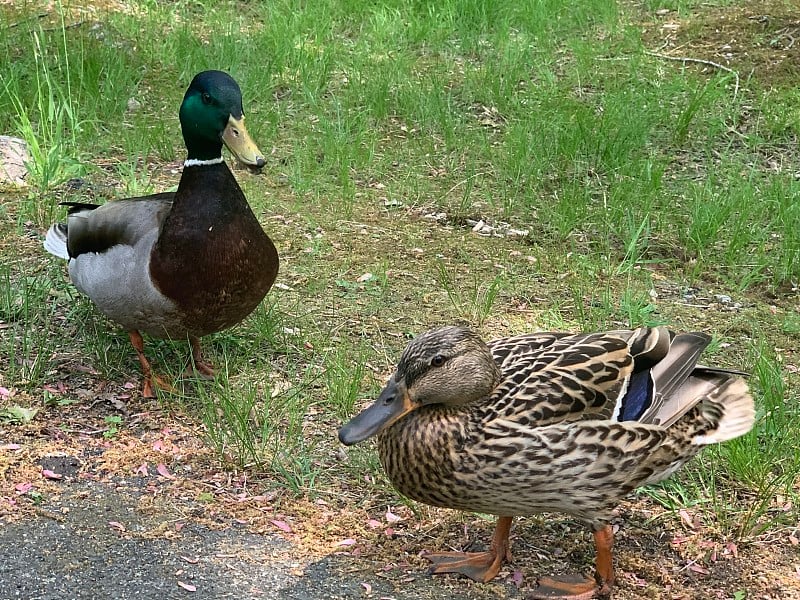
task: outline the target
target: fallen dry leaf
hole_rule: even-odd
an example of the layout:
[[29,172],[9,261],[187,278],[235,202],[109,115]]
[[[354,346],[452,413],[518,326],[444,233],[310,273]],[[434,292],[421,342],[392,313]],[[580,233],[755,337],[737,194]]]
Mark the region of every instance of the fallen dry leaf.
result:
[[59,480],[63,479],[63,475],[61,474],[56,473],[51,470],[47,469],[42,469],[41,474],[42,472],[42,476],[48,479],[55,480]]
[[352,538],[347,538],[336,543],[335,546],[348,546],[356,544],[356,540]]
[[688,536],[684,536],[676,535],[678,536],[674,536],[671,542],[674,545],[679,545],[684,543],[690,540],[692,538]]
[[695,563],[691,563],[688,568],[691,571],[699,574],[708,575],[710,574],[710,570]]
[[164,463],[159,463],[157,466],[157,472],[163,477],[167,479],[173,480],[176,478],[169,471]]
[[388,523],[395,523],[403,520],[403,518],[393,513],[389,510],[387,510],[385,517]]
[[198,589],[194,585],[182,582],[183,581],[178,581],[177,584],[182,588],[190,592],[194,592]]
[[284,521],[280,520],[269,520],[272,524],[281,530],[287,533],[292,533],[292,529],[290,525]]
[[702,523],[697,515],[691,515],[686,509],[682,509],[678,512],[681,520],[686,526],[693,530],[698,528]]
[[523,582],[523,575],[522,571],[518,570],[515,570],[512,576],[512,581],[517,588],[520,588]]
[[42,386],[44,390],[56,395],[63,395],[66,391],[66,386],[61,382],[59,382],[55,385],[50,385],[46,384]]
[[634,585],[641,587],[646,587],[649,583],[644,579],[640,578],[639,576],[634,573],[630,572],[626,572],[625,577]]

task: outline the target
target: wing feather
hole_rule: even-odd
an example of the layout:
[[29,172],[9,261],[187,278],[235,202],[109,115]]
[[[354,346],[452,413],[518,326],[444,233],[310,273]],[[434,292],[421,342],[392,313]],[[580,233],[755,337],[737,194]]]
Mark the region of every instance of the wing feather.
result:
[[128,245],[133,246],[148,233],[159,228],[171,205],[175,193],[167,192],[144,197],[113,201],[100,206],[80,203],[71,203],[67,221],[67,247],[70,257],[74,258],[86,253],[102,253],[117,245]]
[[[492,419],[523,421],[540,427],[564,421],[610,418],[626,385],[633,363],[626,341],[616,335],[598,334],[585,334],[573,335],[553,333],[539,333],[503,340],[504,344],[494,343],[490,348],[501,367],[503,378],[493,393],[488,404],[493,407],[493,413],[487,421],[487,427]],[[520,401],[532,404],[528,410],[519,410]]]

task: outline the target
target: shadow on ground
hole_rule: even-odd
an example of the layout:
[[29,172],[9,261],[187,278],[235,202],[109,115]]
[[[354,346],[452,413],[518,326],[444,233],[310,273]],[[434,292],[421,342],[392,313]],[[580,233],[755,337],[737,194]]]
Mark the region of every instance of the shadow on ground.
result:
[[177,598],[277,598],[289,600],[364,598],[429,599],[445,597],[456,600],[491,597],[480,592],[463,594],[448,588],[445,580],[432,580],[422,573],[419,577],[405,578],[406,590],[398,590],[396,581],[364,583],[356,567],[352,575],[345,574],[352,560],[345,556],[333,556],[301,562],[292,551],[292,545],[281,537],[248,533],[234,522],[219,530],[196,524],[188,524],[177,531],[174,526],[187,516],[177,513],[170,515],[142,509],[141,494],[101,482],[64,481],[64,490],[57,501],[40,505],[31,518],[6,524],[0,530],[0,599],[50,600],[77,599],[128,599],[157,600]]

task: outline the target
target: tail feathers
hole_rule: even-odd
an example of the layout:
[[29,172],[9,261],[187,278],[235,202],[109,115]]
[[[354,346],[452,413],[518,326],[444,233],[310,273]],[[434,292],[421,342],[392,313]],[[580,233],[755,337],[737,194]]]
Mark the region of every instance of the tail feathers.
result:
[[72,202],[60,202],[59,205],[68,207],[68,214],[72,214],[86,210],[90,211],[100,207],[100,205],[94,203]]
[[67,226],[63,223],[55,223],[48,230],[43,244],[44,248],[50,253],[56,256],[66,260],[70,258],[67,247]]
[[721,374],[738,375],[744,377],[745,379],[749,378],[750,374],[749,372],[734,369],[718,367],[712,367],[705,365],[697,364],[695,368],[694,373],[704,373],[713,374],[711,373]]
[[727,441],[745,434],[753,427],[755,416],[754,402],[745,382],[739,378],[731,378],[706,396],[701,402],[698,407],[701,418],[705,421],[715,424],[714,428],[702,434],[693,437],[692,443],[696,445],[705,445]]
[[712,339],[707,335],[699,332],[677,334],[671,342],[667,356],[652,368],[652,376],[655,383],[656,391],[663,396],[668,397],[684,382],[695,369],[700,356]]
[[638,420],[645,423],[655,423],[668,426],[679,419],[697,403],[697,399],[723,382],[727,377],[723,379],[716,378],[711,386],[698,388],[697,385],[702,383],[703,376],[697,372],[697,362],[700,356],[711,340],[708,335],[698,332],[676,334],[671,340],[663,334],[659,337],[670,341],[669,352],[650,371],[654,389],[654,396],[651,404]]

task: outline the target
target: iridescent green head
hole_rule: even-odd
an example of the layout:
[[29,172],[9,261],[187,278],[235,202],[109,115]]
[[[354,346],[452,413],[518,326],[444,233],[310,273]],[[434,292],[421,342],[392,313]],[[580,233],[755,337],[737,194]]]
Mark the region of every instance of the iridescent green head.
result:
[[180,121],[189,159],[202,160],[212,160],[220,157],[223,142],[242,163],[259,169],[265,165],[265,159],[245,128],[240,87],[230,75],[221,71],[211,70],[199,73],[195,76],[187,90],[180,108]]

